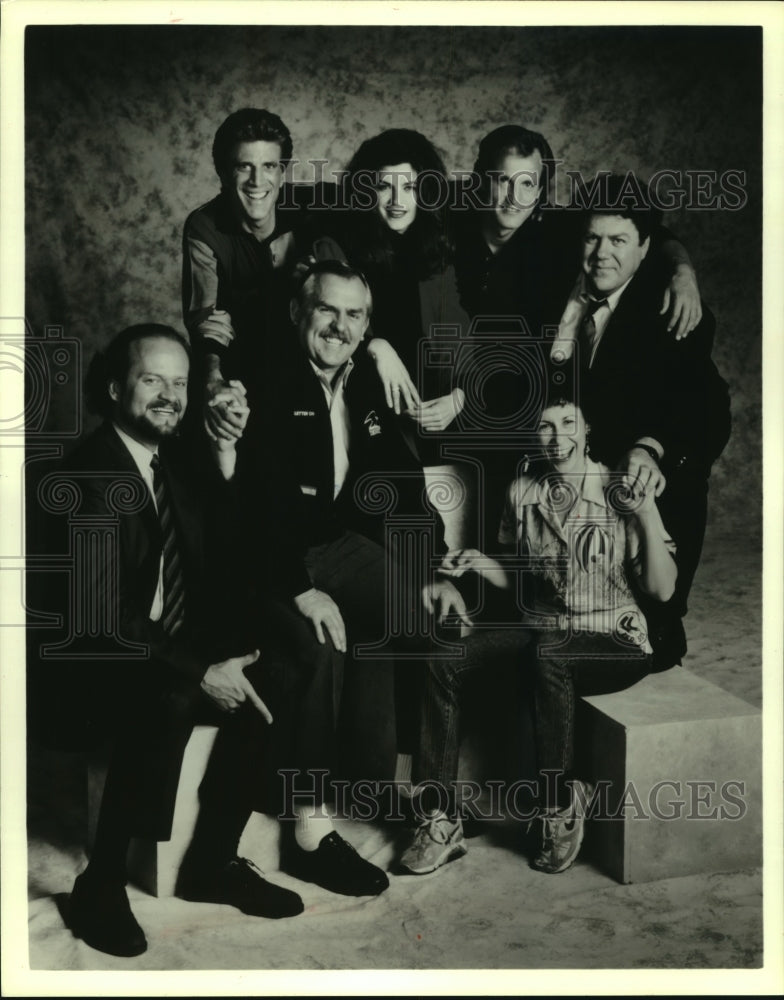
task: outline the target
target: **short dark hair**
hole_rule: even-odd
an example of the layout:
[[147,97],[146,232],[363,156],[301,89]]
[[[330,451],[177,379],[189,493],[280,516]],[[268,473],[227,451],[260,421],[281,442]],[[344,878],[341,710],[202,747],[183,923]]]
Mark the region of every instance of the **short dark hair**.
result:
[[130,368],[131,345],[143,339],[167,339],[179,344],[190,358],[190,349],[187,339],[170,326],[153,323],[146,323],[131,326],[123,330],[114,337],[103,352],[97,351],[92,359],[87,372],[84,385],[87,407],[89,411],[107,417],[112,413],[113,401],[108,391],[108,384],[113,381],[124,382]]
[[508,155],[517,155],[523,157],[531,157],[537,150],[542,158],[541,191],[538,202],[540,206],[548,202],[554,170],[554,157],[550,145],[542,134],[519,125],[508,124],[499,127],[487,134],[480,142],[477,156],[474,166],[474,170],[485,184],[491,172],[498,170],[501,159]]
[[368,293],[368,307],[367,311],[369,316],[372,310],[372,294],[367,279],[363,273],[346,262],[334,259],[318,261],[311,265],[303,275],[295,287],[294,298],[301,305],[306,298],[305,286],[311,277],[319,278],[323,275],[332,275],[347,280],[357,279],[361,281]]
[[279,116],[264,109],[244,108],[229,115],[217,130],[213,141],[212,154],[215,169],[221,179],[230,165],[231,152],[236,145],[243,142],[264,141],[277,143],[281,150],[281,162],[284,167],[291,160],[293,149],[291,134]]
[[[648,183],[636,177],[632,170],[624,174],[598,174],[587,186],[583,185],[582,194],[583,227],[587,226],[589,219],[595,215],[611,215],[629,219],[638,231],[640,245],[648,238],[660,222],[661,212],[652,204]],[[589,199],[586,194],[589,189],[591,193]]]

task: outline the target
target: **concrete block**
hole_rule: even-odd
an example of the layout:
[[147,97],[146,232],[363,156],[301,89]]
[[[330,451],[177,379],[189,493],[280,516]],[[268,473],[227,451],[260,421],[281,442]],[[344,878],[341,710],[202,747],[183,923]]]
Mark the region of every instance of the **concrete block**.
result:
[[623,692],[582,698],[576,760],[577,773],[605,784],[597,801],[598,810],[587,824],[584,854],[621,883],[640,882],[690,874],[732,870],[761,865],[761,719],[759,710],[680,667],[650,676]]

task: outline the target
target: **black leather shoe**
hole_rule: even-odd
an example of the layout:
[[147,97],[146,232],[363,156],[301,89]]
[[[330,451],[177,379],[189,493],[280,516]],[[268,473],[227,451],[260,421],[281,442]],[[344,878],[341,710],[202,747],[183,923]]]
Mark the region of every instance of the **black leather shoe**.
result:
[[199,873],[182,880],[180,894],[185,899],[191,901],[219,903],[231,905],[248,914],[275,919],[294,916],[303,912],[304,906],[299,894],[269,882],[262,877],[263,873],[249,860],[237,857],[215,872],[205,874]]
[[306,851],[293,844],[290,849],[287,868],[294,877],[317,884],[335,893],[353,896],[378,895],[389,887],[388,877],[381,869],[362,858],[350,844],[334,831],[322,838],[316,851]]
[[70,898],[70,927],[75,936],[82,939],[91,947],[102,952],[122,957],[134,957],[146,951],[147,943],[144,933],[132,913],[124,885],[119,882],[104,882],[83,872],[75,881]]

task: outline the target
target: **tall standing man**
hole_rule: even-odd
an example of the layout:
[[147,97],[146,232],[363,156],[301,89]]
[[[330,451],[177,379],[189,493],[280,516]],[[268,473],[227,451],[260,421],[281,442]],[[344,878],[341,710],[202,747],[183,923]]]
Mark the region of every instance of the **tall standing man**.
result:
[[[282,204],[285,173],[293,152],[291,133],[279,116],[264,109],[245,108],[230,114],[217,130],[212,147],[213,163],[221,184],[220,194],[190,214],[184,226],[182,292],[184,320],[194,346],[199,399],[209,405],[233,378],[243,383],[232,390],[241,404],[244,386],[252,393],[259,371],[274,363],[280,347],[275,335],[287,322],[295,262],[309,256],[335,256],[332,241],[317,241],[310,214],[296,203]],[[234,425],[226,404],[204,408],[209,430],[232,434]]]

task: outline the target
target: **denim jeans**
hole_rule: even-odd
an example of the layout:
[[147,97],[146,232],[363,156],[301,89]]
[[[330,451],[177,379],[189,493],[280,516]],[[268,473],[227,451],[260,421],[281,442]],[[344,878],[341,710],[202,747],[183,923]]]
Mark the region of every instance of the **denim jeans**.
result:
[[[434,783],[447,791],[446,803],[432,788],[422,793],[421,806],[425,809],[445,806],[450,815],[455,809],[454,783],[457,779],[460,743],[461,693],[466,676],[475,671],[495,671],[509,664],[524,671],[524,654],[533,633],[522,626],[501,629],[478,630],[461,641],[465,646],[465,657],[440,660],[431,660],[421,708],[419,749],[415,756],[412,776],[415,786],[423,782]],[[513,692],[499,691],[500,706],[499,717],[505,715]]]
[[565,783],[572,775],[574,764],[574,735],[576,698],[583,695],[607,693],[631,687],[651,670],[650,655],[620,645],[614,636],[598,633],[571,633],[553,631],[533,633],[531,651],[533,656],[535,679],[536,738],[540,775],[540,798],[544,798],[546,779],[542,771],[558,772],[555,782],[556,804],[562,808],[570,803],[569,790]]

